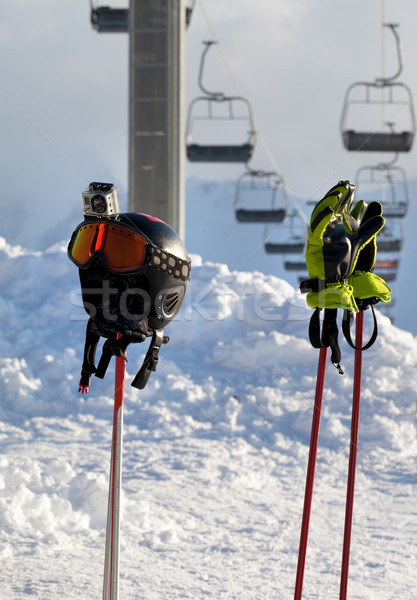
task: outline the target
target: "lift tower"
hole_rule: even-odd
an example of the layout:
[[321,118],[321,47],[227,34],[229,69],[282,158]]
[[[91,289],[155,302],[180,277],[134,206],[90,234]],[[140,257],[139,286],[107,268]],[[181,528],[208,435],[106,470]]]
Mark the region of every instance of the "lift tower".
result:
[[182,0],[130,0],[129,9],[116,9],[108,7],[92,7],[91,20],[93,27],[99,32],[125,32],[129,34],[129,170],[128,180],[129,196],[129,211],[147,213],[166,221],[183,239],[185,226],[184,207],[184,121],[183,117],[184,95],[184,41],[186,12]]

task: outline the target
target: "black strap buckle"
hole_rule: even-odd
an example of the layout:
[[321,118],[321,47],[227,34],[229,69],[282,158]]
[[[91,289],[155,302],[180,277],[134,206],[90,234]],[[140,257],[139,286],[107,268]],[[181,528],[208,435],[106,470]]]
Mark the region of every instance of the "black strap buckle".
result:
[[159,351],[162,344],[166,344],[169,340],[169,338],[163,335],[163,329],[158,329],[153,332],[152,339],[142,365],[139,371],[132,382],[132,386],[138,389],[144,389],[152,372],[156,371],[157,364],[159,359]]

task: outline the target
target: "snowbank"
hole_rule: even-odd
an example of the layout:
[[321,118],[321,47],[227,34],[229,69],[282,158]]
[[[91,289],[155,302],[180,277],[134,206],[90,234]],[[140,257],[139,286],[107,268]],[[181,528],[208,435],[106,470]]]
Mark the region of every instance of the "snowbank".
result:
[[[126,389],[121,578],[122,597],[156,599],[213,597],[242,599],[292,597],[318,354],[306,339],[310,313],[303,298],[284,280],[258,273],[230,271],[226,265],[206,262],[193,255],[192,279],[182,312],[166,331],[172,340],[161,349],[159,366],[143,393],[129,386],[146,348],[129,346]],[[93,378],[88,398],[77,394],[86,320],[80,297],[77,271],[66,256],[64,243],[41,253],[11,247],[0,237],[1,282],[0,415],[1,470],[0,475],[0,553],[5,564],[0,577],[1,594],[12,600],[26,594],[41,598],[93,598],[100,594],[103,558],[112,413],[112,371],[103,381]],[[415,590],[415,476],[417,457],[416,422],[416,388],[417,340],[379,315],[379,336],[374,347],[365,353],[350,589],[352,598],[369,598],[369,589],[378,599],[412,598]],[[338,587],[352,391],[353,351],[342,343],[344,377],[328,364],[305,588],[308,598],[335,597]]]

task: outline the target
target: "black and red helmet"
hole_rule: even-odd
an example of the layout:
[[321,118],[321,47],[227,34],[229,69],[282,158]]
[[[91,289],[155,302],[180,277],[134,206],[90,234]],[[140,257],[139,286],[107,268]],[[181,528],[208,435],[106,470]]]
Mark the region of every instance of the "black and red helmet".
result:
[[[154,216],[138,213],[120,213],[117,188],[112,184],[93,182],[82,193],[83,209],[85,220],[76,227],[68,246],[68,256],[78,268],[84,307],[89,316],[87,327],[79,391],[83,393],[88,391],[92,374],[102,378],[113,355],[126,358],[126,347],[133,342],[142,342],[148,337],[152,338],[141,368],[131,385],[143,390],[151,372],[155,370],[161,345],[167,343],[168,339],[163,333],[163,329],[178,313],[183,303],[190,276],[190,260],[182,240],[169,225]],[[100,337],[108,338],[103,346],[102,355],[97,367],[95,363],[95,353]]]
[[177,315],[182,305],[190,276],[190,260],[182,240],[168,224],[152,216],[140,213],[120,213],[116,218],[88,216],[75,230],[68,246],[68,257],[78,266],[79,270],[84,307],[93,321],[98,334],[106,336],[110,332],[124,333],[135,337],[136,333],[144,333],[150,329],[162,329]]

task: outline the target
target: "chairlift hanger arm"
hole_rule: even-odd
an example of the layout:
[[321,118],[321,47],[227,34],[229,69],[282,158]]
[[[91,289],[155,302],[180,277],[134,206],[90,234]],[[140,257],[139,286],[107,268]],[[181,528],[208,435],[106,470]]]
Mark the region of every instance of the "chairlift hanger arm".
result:
[[400,39],[397,30],[398,24],[389,23],[385,23],[384,26],[390,28],[395,38],[396,42],[398,61],[399,64],[397,72],[392,76],[390,77],[377,78],[375,81],[381,85],[394,81],[401,73],[403,69],[403,62],[402,49]]
[[201,56],[199,69],[198,84],[203,93],[208,96],[220,99],[224,97],[224,94],[221,92],[211,92],[204,86],[202,81],[205,63],[206,56],[211,46],[218,43],[212,40],[207,41],[202,42],[205,46],[205,47]]

